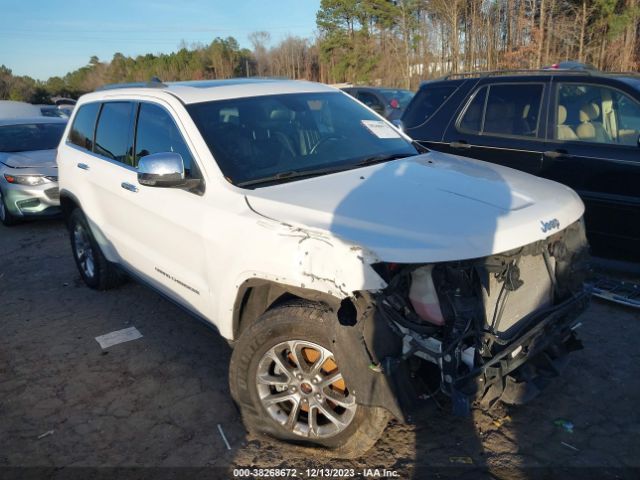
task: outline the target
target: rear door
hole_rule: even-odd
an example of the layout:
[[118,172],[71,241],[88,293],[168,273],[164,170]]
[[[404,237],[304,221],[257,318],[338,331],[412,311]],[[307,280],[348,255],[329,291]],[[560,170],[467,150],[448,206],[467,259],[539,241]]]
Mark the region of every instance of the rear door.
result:
[[579,193],[586,205],[586,220],[589,239],[597,254],[635,259],[640,259],[638,248],[640,244],[640,150],[638,141],[640,137],[640,92],[615,79],[559,76],[554,79],[552,91],[552,119],[546,156],[541,175],[572,187]]
[[122,195],[124,178],[128,174],[135,175],[132,161],[133,143],[134,101],[105,101],[101,106],[95,130],[95,138],[88,176],[93,187],[94,207],[97,215],[96,222],[102,232],[107,243],[118,255],[118,262],[128,259],[129,234],[127,230],[126,213],[130,210],[129,199]]
[[548,96],[547,79],[520,79],[505,81],[490,80],[479,83],[445,133],[443,150],[456,154],[471,157],[514,168],[534,174],[538,174],[541,168],[545,143],[544,136],[547,100]]

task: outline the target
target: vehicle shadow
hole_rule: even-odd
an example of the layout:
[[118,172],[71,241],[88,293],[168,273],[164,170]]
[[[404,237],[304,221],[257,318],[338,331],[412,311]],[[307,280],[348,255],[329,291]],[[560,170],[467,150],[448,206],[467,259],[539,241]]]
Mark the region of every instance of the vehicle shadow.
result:
[[[418,157],[385,163],[369,169],[360,178],[360,183],[343,198],[335,210],[331,231],[338,238],[366,247],[383,262],[406,263],[427,263],[483,257],[493,253],[501,218],[509,214],[514,204],[510,187],[497,169],[485,163],[437,153],[429,153]],[[401,478],[492,478],[491,463],[487,461],[477,420],[482,413],[472,409],[469,416],[453,416],[451,403],[445,395],[428,395],[422,390],[420,399],[406,403],[410,427],[393,423],[371,454],[360,463],[382,462],[368,466],[395,470]],[[388,351],[389,336],[372,334],[372,356],[384,364],[384,360],[376,353]],[[403,375],[399,371],[386,371],[390,382],[402,389]],[[381,230],[355,228],[353,218],[360,225],[382,226]],[[439,375],[431,371],[427,383],[439,385]],[[413,445],[399,445],[393,440],[397,435],[406,442],[413,436]],[[394,236],[383,234],[393,230]],[[410,374],[420,377],[420,371]]]

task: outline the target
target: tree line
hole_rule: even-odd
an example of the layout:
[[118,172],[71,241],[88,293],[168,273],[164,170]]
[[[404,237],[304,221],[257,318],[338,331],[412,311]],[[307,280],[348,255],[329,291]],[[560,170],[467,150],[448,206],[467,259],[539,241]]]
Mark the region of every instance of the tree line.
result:
[[502,69],[533,69],[570,59],[592,64],[598,69],[613,71],[636,71],[640,65],[640,0],[322,0],[316,16],[317,33],[313,38],[287,37],[273,45],[268,31],[254,32],[249,37],[251,48],[241,48],[235,37],[216,38],[209,44],[180,45],[177,51],[169,54],[149,54],[132,57],[117,53],[107,62],[93,56],[86,65],[61,77],[52,77],[43,82],[24,76],[15,76],[7,66],[0,66],[0,98],[45,103],[53,96],[75,97],[108,83],[147,81],[154,76],[166,81],[209,79],[254,76],[284,77],[334,83],[348,82],[414,88],[423,80],[457,72]]

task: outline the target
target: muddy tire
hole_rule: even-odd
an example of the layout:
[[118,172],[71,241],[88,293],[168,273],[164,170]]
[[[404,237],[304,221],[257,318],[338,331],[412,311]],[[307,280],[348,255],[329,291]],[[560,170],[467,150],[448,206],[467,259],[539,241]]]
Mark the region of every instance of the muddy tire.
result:
[[235,345],[230,364],[230,391],[241,411],[243,421],[248,430],[267,434],[279,439],[302,445],[320,447],[335,457],[354,458],[362,455],[373,446],[383,432],[391,416],[385,409],[359,405],[355,396],[349,391],[331,352],[332,345],[329,334],[334,321],[329,310],[318,304],[297,301],[280,305],[268,311],[255,323],[244,331]]
[[80,209],[75,209],[71,214],[68,220],[68,227],[73,255],[79,272],[82,279],[86,285],[93,289],[100,290],[106,290],[114,288],[124,283],[126,278],[122,272],[113,264],[105,258],[91,231],[85,216]]

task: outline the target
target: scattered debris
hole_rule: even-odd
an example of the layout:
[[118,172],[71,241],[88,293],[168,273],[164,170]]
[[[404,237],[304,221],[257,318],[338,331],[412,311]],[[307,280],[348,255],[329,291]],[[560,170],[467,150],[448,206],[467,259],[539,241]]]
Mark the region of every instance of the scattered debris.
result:
[[557,419],[554,421],[554,425],[563,429],[569,433],[573,433],[574,425],[572,422],[564,419]]
[[134,327],[130,327],[125,329],[120,330],[96,337],[94,338],[100,345],[103,350],[117,344],[126,342],[141,338],[142,334]]
[[471,457],[465,456],[457,456],[453,457],[449,457],[449,462],[451,463],[464,464],[468,464],[472,465],[473,461]]
[[559,442],[563,445],[575,451],[579,451],[579,449],[565,442]]
[[631,307],[640,308],[640,284],[605,278],[600,278],[590,285],[592,289],[592,294],[597,297],[616,303]]
[[50,430],[43,433],[37,437],[38,440],[42,439],[46,437],[54,434],[54,430]]
[[226,446],[227,450],[231,450],[231,447],[226,437],[220,424],[217,424],[217,427],[220,434]]
[[370,364],[368,368],[373,371],[377,373],[383,373],[383,369],[381,364],[373,362],[373,363]]

